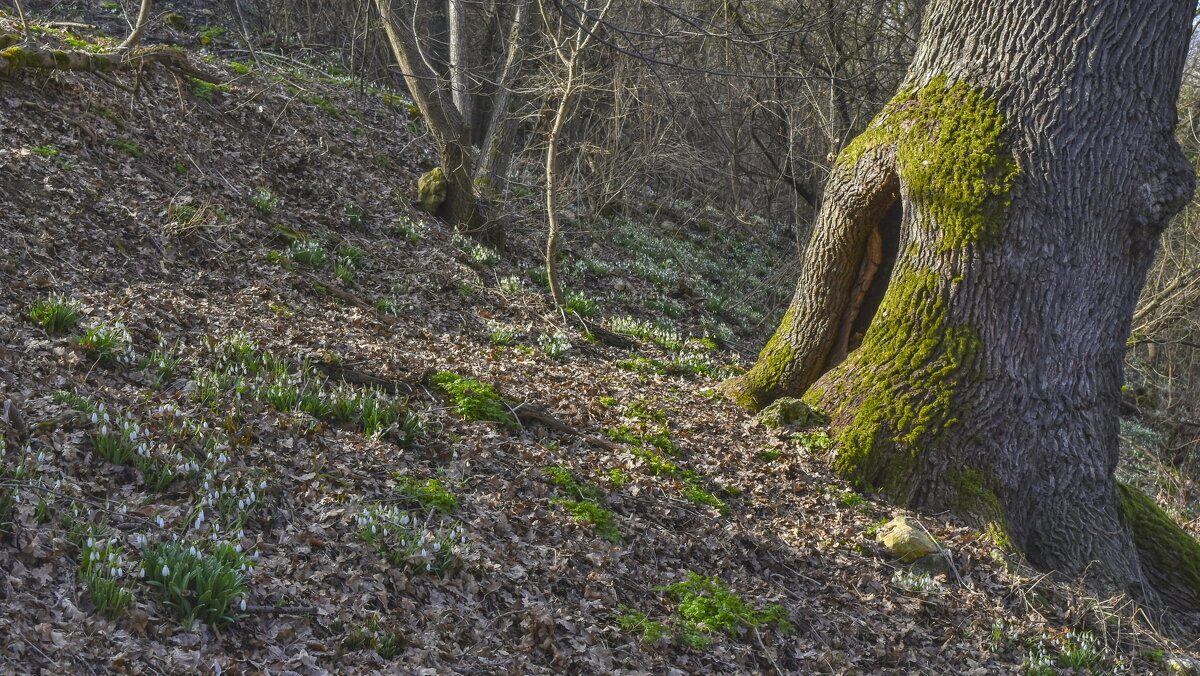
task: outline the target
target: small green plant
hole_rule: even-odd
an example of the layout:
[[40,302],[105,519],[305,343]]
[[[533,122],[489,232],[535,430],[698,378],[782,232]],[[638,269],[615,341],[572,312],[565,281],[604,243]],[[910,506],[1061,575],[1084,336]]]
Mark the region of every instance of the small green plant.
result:
[[543,333],[538,335],[537,342],[538,347],[549,357],[556,360],[562,360],[571,348],[570,338],[564,332],[556,332],[552,334],[548,333]]
[[82,314],[75,303],[70,297],[60,294],[53,294],[34,303],[27,310],[28,318],[50,333],[64,333],[69,331],[82,320]]
[[491,341],[494,345],[508,346],[514,344],[522,333],[514,328],[493,321],[489,326]]
[[461,557],[470,547],[461,524],[439,525],[428,520],[423,521],[395,505],[377,504],[363,509],[356,518],[361,538],[378,551],[389,563],[406,567],[410,572],[444,574],[456,569],[461,565]]
[[243,573],[249,568],[249,561],[238,546],[225,543],[212,543],[207,550],[179,541],[146,544],[143,553],[142,569],[148,584],[158,589],[165,605],[172,608],[189,628],[197,619],[219,629],[246,617],[236,611],[235,604],[241,599],[240,609],[245,610],[246,580]]
[[756,458],[765,462],[772,462],[779,459],[783,455],[782,451],[775,449],[761,449],[756,454]]
[[362,229],[364,222],[364,212],[362,208],[354,204],[348,204],[344,206],[344,210],[347,220],[348,225],[354,229]]
[[341,116],[339,110],[329,100],[322,96],[318,95],[311,95],[304,97],[305,101],[320,108],[334,117],[340,119]]
[[448,491],[440,480],[435,478],[423,479],[418,479],[397,473],[393,476],[397,482],[397,487],[406,498],[419,503],[422,507],[446,513],[454,512],[459,506],[459,498]]
[[899,571],[891,579],[892,583],[910,591],[922,594],[938,594],[945,592],[944,585],[929,575],[924,573],[919,573],[908,571]]
[[105,538],[103,529],[97,529],[96,534],[80,540],[80,561],[78,574],[88,589],[93,602],[98,612],[111,619],[115,619],[134,604],[134,595],[125,585],[126,567],[123,549],[115,538]]
[[615,515],[610,511],[589,500],[580,500],[560,499],[556,498],[551,502],[565,508],[577,521],[592,524],[597,534],[613,543],[618,543],[622,542],[622,536],[615,523]]
[[583,317],[592,317],[599,313],[600,308],[599,303],[583,294],[578,292],[571,292],[567,294],[565,301],[565,309],[568,311]]
[[569,471],[562,465],[546,467],[545,472],[551,483],[567,492],[573,498],[598,502],[603,499],[603,492],[595,486],[585,482],[580,484]]
[[709,641],[696,639],[705,633],[720,632],[734,637],[744,627],[770,626],[786,634],[795,630],[782,606],[772,604],[759,611],[754,611],[717,577],[709,578],[690,571],[683,581],[657,589],[676,602],[681,631],[685,637],[697,637],[686,641],[690,647],[703,648]]
[[107,145],[120,152],[135,158],[141,158],[143,153],[138,144],[133,140],[125,138],[112,138],[107,141]]
[[365,250],[355,246],[343,246],[337,250],[337,255],[345,260],[346,264],[354,268],[362,268],[366,261],[367,254]]
[[207,46],[211,44],[213,40],[220,37],[226,33],[226,29],[220,26],[207,26],[202,28],[199,34],[199,40],[202,45]]
[[59,154],[59,150],[52,145],[47,144],[47,145],[33,147],[31,150],[35,153],[43,157],[48,158],[53,157]]
[[525,293],[527,290],[521,278],[515,275],[511,275],[499,279],[499,289],[504,293],[510,295],[517,295]]
[[88,328],[78,340],[79,345],[93,354],[100,363],[111,366],[127,366],[134,363],[134,356],[131,336],[124,324],[118,321],[112,324],[100,322]]
[[859,494],[852,491],[846,491],[839,499],[839,504],[844,508],[849,509],[853,509],[865,506],[869,503],[864,497]]
[[517,427],[517,422],[502,398],[490,384],[485,384],[475,379],[444,371],[434,375],[431,380],[435,386],[449,396],[454,410],[468,420],[497,422],[512,428]]
[[614,487],[621,487],[627,484],[630,480],[629,475],[619,468],[610,468],[607,479]]
[[1105,660],[1105,648],[1099,638],[1089,631],[1077,631],[1073,629],[1051,640],[1051,644],[1058,650],[1057,664],[1063,668],[1089,671],[1093,673],[1099,673]]
[[138,360],[139,367],[151,373],[155,389],[159,389],[172,378],[181,360],[178,343],[168,345],[165,341],[160,338],[159,345],[147,355]]
[[832,448],[833,440],[825,430],[803,431],[791,437],[800,446],[812,452],[821,453],[828,451]]
[[201,211],[196,207],[189,204],[182,204],[178,205],[172,205],[168,207],[168,216],[174,222],[179,225],[187,225],[194,222],[198,217]]
[[384,228],[383,232],[388,236],[406,240],[410,243],[417,243],[424,237],[427,232],[426,228],[422,223],[405,218],[400,218],[402,219]]
[[320,243],[310,239],[304,239],[292,243],[285,253],[287,258],[301,265],[313,268],[321,268],[328,262],[328,255]]
[[230,61],[229,64],[230,68],[234,70],[234,72],[240,75],[245,75],[249,73],[251,69],[251,67],[245,64],[235,61]]
[[883,518],[865,529],[864,534],[869,538],[874,539],[880,529],[891,520],[887,518]]
[[275,212],[279,207],[280,201],[279,197],[266,187],[258,187],[250,191],[249,196],[250,203],[262,216],[269,216]]
[[527,274],[530,280],[537,286],[543,289],[549,289],[549,280],[547,270],[542,266],[535,266],[527,269]]
[[577,521],[592,524],[597,534],[611,542],[618,543],[622,541],[622,536],[616,525],[615,516],[612,512],[600,506],[599,502],[603,499],[603,492],[597,487],[591,484],[579,481],[564,467],[560,465],[545,468],[545,472],[551,483],[571,496],[571,499],[554,498],[551,502],[565,508]]
[[141,432],[141,427],[131,420],[126,418],[120,418],[110,421],[109,416],[102,403],[97,412],[93,414],[93,418],[97,418],[98,430],[92,435],[93,447],[99,456],[111,463],[119,465],[129,465],[138,454],[139,444],[137,440]]
[[400,646],[399,635],[389,632],[384,632],[377,635],[375,648],[379,656],[386,660],[393,659],[399,652]]
[[700,505],[712,507],[724,514],[727,512],[728,508],[725,502],[719,498],[703,489],[695,482],[686,482],[684,489],[684,497],[690,502]]
[[757,611],[749,606],[717,577],[710,578],[689,571],[683,581],[655,589],[677,604],[674,616],[667,622],[653,622],[643,613],[624,606],[619,607],[618,625],[625,629],[642,632],[642,639],[653,643],[667,637],[692,649],[701,650],[710,645],[713,633],[722,633],[735,638],[748,628],[769,627],[785,634],[795,631],[784,608],[775,603]]
[[641,634],[643,640],[649,643],[658,643],[669,635],[669,627],[664,623],[650,620],[647,614],[633,609],[623,604],[618,606],[617,625],[623,629]]
[[206,102],[213,102],[216,92],[221,92],[228,91],[228,87],[223,85],[196,78],[188,78],[191,84],[192,92],[195,97]]
[[466,236],[459,233],[455,233],[452,238],[452,242],[460,251],[466,255],[473,261],[480,264],[489,266],[494,265],[500,261],[500,256],[496,251],[486,246],[472,240]]

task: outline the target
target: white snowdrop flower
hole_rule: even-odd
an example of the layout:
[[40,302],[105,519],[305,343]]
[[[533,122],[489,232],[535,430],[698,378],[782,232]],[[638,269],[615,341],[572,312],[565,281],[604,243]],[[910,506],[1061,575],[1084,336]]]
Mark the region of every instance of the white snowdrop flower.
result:
[[99,418],[96,412],[93,412],[91,416],[91,422],[94,424],[98,422]]
[[57,479],[54,483],[53,487],[57,490],[61,487],[62,481],[61,479]]
[[428,558],[429,555],[427,550],[423,549],[420,552],[419,556],[422,558]]
[[145,576],[145,570],[144,566],[139,568],[138,573],[138,577],[140,578],[144,578]]
[[162,576],[167,578],[170,574],[170,570],[168,566],[169,565],[164,564],[162,570]]
[[242,552],[242,547],[240,543],[240,542],[234,544],[234,551],[238,552]]
[[122,504],[120,508],[120,513],[125,515],[128,511],[128,505],[126,504]]
[[100,429],[100,435],[104,436],[108,434],[108,429],[107,425],[102,425]]
[[240,610],[245,611],[247,607],[247,603],[245,599],[243,598],[240,603]]
[[116,568],[110,568],[109,571],[109,577],[114,578],[118,577],[117,570]]
[[106,423],[110,421],[110,417],[108,413],[104,412],[102,417],[103,417],[104,422]]
[[87,548],[90,549],[94,549],[95,547],[95,541],[93,537],[89,537],[87,541]]
[[436,552],[440,550],[442,546],[440,542],[434,542],[433,546],[433,550]]
[[156,521],[159,528],[164,528],[165,524],[164,520],[161,515],[156,516]]
[[265,479],[264,479],[259,483],[259,488],[263,488],[264,489],[267,487],[267,483]]

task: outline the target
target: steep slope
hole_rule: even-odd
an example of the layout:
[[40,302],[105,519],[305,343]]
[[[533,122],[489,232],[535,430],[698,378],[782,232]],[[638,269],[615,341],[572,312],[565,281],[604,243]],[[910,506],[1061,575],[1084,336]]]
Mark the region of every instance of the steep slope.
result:
[[[615,238],[576,242],[592,264],[580,267],[575,285],[599,303],[597,321],[630,336],[637,352],[593,342],[551,309],[521,265],[536,261],[537,221],[515,214],[513,248],[500,258],[412,209],[407,187],[434,159],[401,94],[362,90],[301,65],[261,73],[213,59],[230,84],[214,88],[154,70],[110,81],[89,75],[24,72],[0,83],[1,256],[0,377],[6,447],[0,464],[0,666],[10,672],[321,673],[1017,673],[1085,644],[1084,629],[1103,637],[1094,665],[1151,673],[1168,644],[1136,626],[1104,624],[1129,612],[995,562],[988,537],[932,518],[923,522],[952,556],[953,570],[941,579],[915,576],[869,536],[890,510],[856,494],[824,470],[825,434],[766,429],[710,391],[738,358],[699,334],[624,318],[656,283],[684,321],[705,304],[693,289],[736,295],[714,278],[654,277],[672,230],[630,220]],[[246,579],[221,606],[179,571],[203,569],[216,561]],[[91,32],[38,31],[46,44],[96,40]],[[31,318],[31,310],[49,299],[68,330]],[[699,267],[715,272],[746,263],[709,260]],[[681,235],[671,251],[701,252]],[[0,32],[17,33],[16,21],[0,16]],[[716,337],[735,344],[736,328]]]

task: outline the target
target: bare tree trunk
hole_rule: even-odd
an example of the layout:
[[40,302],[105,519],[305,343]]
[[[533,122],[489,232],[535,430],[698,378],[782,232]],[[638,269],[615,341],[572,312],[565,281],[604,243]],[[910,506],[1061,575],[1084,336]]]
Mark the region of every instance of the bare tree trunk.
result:
[[437,211],[438,215],[473,236],[493,244],[502,245],[504,232],[497,223],[489,222],[484,216],[474,190],[469,130],[455,105],[447,82],[433,71],[422,57],[415,36],[397,26],[397,17],[392,13],[392,0],[376,0],[383,24],[395,57],[402,71],[409,91],[425,119],[441,153],[441,167],[445,182],[445,197]]
[[491,117],[481,151],[479,165],[476,171],[475,183],[480,195],[489,201],[498,201],[502,194],[502,187],[506,179],[513,152],[513,139],[516,121],[512,109],[512,90],[523,60],[525,28],[527,24],[529,0],[517,0],[510,29],[504,65],[498,79]]
[[546,200],[548,231],[545,258],[548,282],[552,299],[556,307],[562,307],[565,303],[565,298],[561,288],[557,263],[561,228],[558,214],[559,206],[559,148],[563,127],[568,116],[575,83],[576,58],[569,58],[567,65],[567,72],[562,92],[549,135],[545,160]]
[[148,23],[153,3],[153,0],[142,0],[140,6],[139,13],[132,30],[128,37],[117,47],[115,51],[122,52],[132,49],[140,42],[145,29]]
[[467,0],[448,0],[449,46],[451,86],[453,102],[464,124],[469,125],[472,118],[472,88],[469,79],[470,70],[473,65],[472,60],[470,17],[467,6]]
[[[1174,137],[1175,104],[1189,39],[1191,0],[1015,0],[1002,4],[974,0],[931,5],[907,84],[877,118],[836,160],[793,304],[752,370],[722,387],[735,401],[755,409],[783,395],[799,396],[830,414],[837,444],[836,468],[859,485],[916,508],[953,511],[1004,536],[1039,567],[1088,576],[1200,622],[1200,547],[1146,497],[1114,479],[1123,352],[1138,294],[1164,225],[1192,192],[1194,176]],[[894,260],[867,261],[875,237]],[[855,326],[865,334],[855,350]]]
[[[613,1],[608,0],[598,13],[592,29],[586,29],[582,26],[578,26],[571,37],[555,44],[555,52],[566,69],[559,100],[549,135],[545,160],[546,198],[548,233],[545,255],[546,270],[552,299],[556,307],[561,307],[566,303],[558,275],[557,263],[561,233],[559,214],[559,194],[561,178],[559,168],[560,145],[564,126],[571,113],[572,98],[576,92],[578,76],[579,59],[590,43],[594,30],[604,18]],[[544,20],[546,16],[544,5],[542,11]],[[548,19],[547,28],[551,30]]]

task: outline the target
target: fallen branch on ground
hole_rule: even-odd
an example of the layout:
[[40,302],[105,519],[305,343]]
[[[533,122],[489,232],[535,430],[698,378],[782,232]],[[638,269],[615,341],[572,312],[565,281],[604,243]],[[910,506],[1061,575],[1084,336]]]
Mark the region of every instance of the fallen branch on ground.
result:
[[161,45],[119,52],[98,53],[79,50],[57,50],[18,44],[21,38],[14,34],[3,33],[0,37],[0,73],[7,76],[25,68],[102,73],[127,70],[136,70],[151,64],[158,64],[178,74],[219,85],[221,79],[198,68],[189,61],[187,52],[182,49]]

